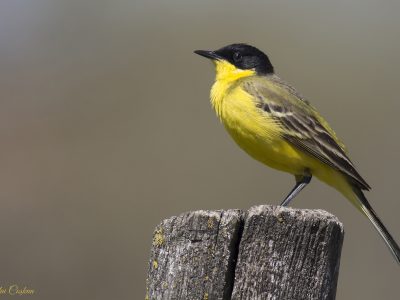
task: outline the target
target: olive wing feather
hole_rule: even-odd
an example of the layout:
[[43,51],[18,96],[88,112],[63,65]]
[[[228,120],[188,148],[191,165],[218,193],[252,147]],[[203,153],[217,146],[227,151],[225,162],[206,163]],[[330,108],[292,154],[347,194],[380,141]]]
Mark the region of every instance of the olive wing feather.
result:
[[358,188],[369,190],[370,187],[357,171],[349,158],[348,158],[344,144],[338,139],[335,133],[328,124],[309,103],[288,84],[283,81],[276,76],[264,80],[259,80],[243,82],[243,88],[254,97],[256,106],[282,127],[282,137],[294,146],[324,163],[346,175]]

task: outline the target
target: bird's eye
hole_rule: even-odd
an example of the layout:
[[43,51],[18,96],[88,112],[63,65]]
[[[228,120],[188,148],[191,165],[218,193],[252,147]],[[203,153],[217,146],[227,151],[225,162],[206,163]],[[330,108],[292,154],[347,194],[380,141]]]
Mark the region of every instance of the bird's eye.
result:
[[241,53],[237,52],[236,51],[233,55],[233,58],[235,62],[240,62],[242,59],[243,58]]

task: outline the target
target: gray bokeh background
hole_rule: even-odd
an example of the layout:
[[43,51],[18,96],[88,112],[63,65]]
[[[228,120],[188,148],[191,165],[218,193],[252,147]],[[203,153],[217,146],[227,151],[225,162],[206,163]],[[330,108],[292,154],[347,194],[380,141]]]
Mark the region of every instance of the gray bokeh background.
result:
[[[245,208],[262,203],[278,204],[294,183],[292,177],[267,168],[246,156],[229,138],[209,105],[208,97],[214,74],[211,63],[191,53],[196,49],[212,49],[234,42],[247,42],[257,46],[268,53],[279,75],[290,82],[320,110],[350,149],[351,157],[373,189],[367,196],[394,236],[400,241],[399,199],[397,194],[400,146],[399,130],[400,6],[398,1],[354,1],[330,3],[318,1],[266,1],[260,2],[218,1],[45,1],[8,0],[0,2],[0,167],[0,238],[0,286],[14,283],[34,288],[37,294],[29,299],[143,299],[145,292],[145,278],[153,228],[163,218],[196,209]],[[398,299],[399,268],[370,224],[337,192],[315,180],[292,204],[302,208],[321,208],[336,214],[345,225],[346,234],[342,256],[337,299]]]

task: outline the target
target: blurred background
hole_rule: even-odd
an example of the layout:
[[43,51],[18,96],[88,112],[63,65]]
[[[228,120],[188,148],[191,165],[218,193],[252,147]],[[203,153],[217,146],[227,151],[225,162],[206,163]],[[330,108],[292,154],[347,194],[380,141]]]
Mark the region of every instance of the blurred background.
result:
[[[349,148],[352,159],[373,190],[366,195],[396,239],[400,242],[400,228],[398,191],[400,106],[399,101],[400,1],[357,1],[328,3],[319,1],[268,1],[251,3],[236,1],[154,1],[136,0],[97,1],[8,0],[0,2],[0,197],[1,201],[0,218],[0,286],[6,287],[13,283],[35,289],[36,293],[28,299],[144,299],[148,258],[153,229],[164,218],[190,210],[239,208],[245,209],[258,204],[279,204],[295,183],[291,176],[266,168],[243,153],[231,140],[217,119],[209,104],[209,90],[215,75],[211,63],[193,54],[194,49],[213,49],[235,42],[248,42],[268,53],[279,75],[291,83],[319,109]],[[293,203],[294,207],[324,209],[338,216],[344,224],[346,232],[340,270],[337,299],[398,299],[399,268],[379,237],[368,221],[334,190],[315,180]]]

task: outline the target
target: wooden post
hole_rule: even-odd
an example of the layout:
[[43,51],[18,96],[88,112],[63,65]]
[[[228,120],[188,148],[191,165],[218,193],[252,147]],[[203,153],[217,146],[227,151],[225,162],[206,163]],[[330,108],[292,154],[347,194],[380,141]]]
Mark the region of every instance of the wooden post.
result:
[[156,229],[154,233],[148,272],[146,299],[182,299],[186,300],[243,299],[330,299],[335,299],[341,249],[344,235],[343,227],[336,217],[322,210],[310,210],[268,206],[256,206],[244,212],[238,210],[216,211],[200,211],[190,212],[164,220]]

